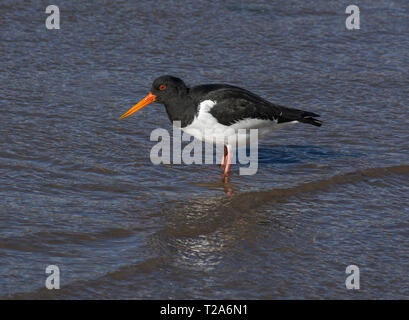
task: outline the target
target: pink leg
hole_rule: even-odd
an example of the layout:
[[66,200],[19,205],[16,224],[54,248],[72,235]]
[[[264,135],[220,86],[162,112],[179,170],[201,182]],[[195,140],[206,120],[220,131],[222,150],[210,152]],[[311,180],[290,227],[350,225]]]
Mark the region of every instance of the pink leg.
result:
[[226,146],[224,146],[224,155],[221,162],[221,167],[223,168],[225,166],[226,162],[227,154],[228,154],[228,150]]
[[225,164],[226,166],[225,167],[224,174],[227,175],[230,170],[231,163],[232,157],[232,151],[230,150],[226,147],[225,151],[227,148],[227,154]]

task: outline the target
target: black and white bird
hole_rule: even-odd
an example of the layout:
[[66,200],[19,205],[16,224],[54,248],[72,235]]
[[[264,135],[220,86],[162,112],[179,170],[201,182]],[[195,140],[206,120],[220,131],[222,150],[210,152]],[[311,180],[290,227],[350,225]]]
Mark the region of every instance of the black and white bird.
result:
[[240,136],[241,129],[258,129],[258,138],[264,137],[278,128],[291,123],[305,123],[320,127],[322,122],[314,118],[320,115],[310,112],[286,107],[272,103],[247,90],[235,86],[224,84],[207,84],[189,87],[180,79],[169,75],[165,75],[155,79],[152,85],[151,91],[146,97],[119,118],[124,119],[152,102],[159,102],[165,106],[169,118],[172,122],[180,121],[181,129],[194,137],[207,142],[224,144],[224,154],[221,164],[224,168],[224,174],[229,174],[232,156],[235,146],[249,139],[248,130],[245,130],[246,134]]

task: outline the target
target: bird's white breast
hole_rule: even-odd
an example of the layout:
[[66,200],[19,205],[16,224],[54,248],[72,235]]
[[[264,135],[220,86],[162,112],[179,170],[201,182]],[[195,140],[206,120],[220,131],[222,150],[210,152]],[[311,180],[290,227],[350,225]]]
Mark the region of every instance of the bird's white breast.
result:
[[189,134],[194,136],[194,137],[203,141],[212,142],[214,137],[222,138],[228,136],[235,134],[234,129],[232,129],[227,126],[220,124],[215,117],[210,114],[210,110],[213,108],[217,101],[208,100],[200,102],[198,113],[191,124],[182,129]]

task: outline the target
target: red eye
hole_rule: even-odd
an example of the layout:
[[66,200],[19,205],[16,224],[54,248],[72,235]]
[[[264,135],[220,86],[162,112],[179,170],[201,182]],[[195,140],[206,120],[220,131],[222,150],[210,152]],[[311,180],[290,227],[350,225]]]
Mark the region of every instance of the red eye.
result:
[[166,85],[162,84],[163,85],[160,85],[159,89],[162,90],[166,89]]

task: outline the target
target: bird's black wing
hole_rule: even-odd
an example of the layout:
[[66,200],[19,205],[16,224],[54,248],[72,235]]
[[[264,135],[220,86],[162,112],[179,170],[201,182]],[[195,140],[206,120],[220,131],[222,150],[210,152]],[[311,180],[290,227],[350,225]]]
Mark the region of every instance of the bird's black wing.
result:
[[320,116],[314,113],[282,106],[272,103],[258,96],[247,90],[237,87],[226,85],[204,85],[193,88],[199,94],[202,99],[216,101],[216,105],[209,111],[222,125],[230,125],[238,121],[246,119],[258,119],[276,121],[280,123],[295,121],[311,124],[317,126],[321,126],[321,121],[313,118]]

